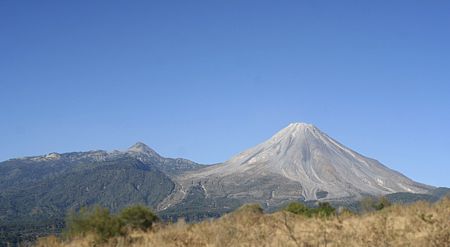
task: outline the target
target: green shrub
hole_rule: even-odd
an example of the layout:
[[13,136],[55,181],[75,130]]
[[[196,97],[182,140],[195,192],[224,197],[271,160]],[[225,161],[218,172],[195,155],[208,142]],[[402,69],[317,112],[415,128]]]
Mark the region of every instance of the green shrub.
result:
[[122,223],[115,217],[111,215],[108,209],[96,206],[92,208],[82,208],[77,212],[71,212],[68,216],[66,222],[66,235],[69,237],[80,236],[84,236],[89,233],[93,233],[97,238],[98,242],[103,242],[112,237],[122,234]]
[[336,214],[335,213],[336,211],[334,207],[333,207],[327,202],[319,202],[319,204],[317,208],[310,208],[303,204],[298,202],[292,202],[283,210],[299,215],[303,215],[307,217],[317,216],[320,217],[329,217]]
[[66,220],[66,224],[65,235],[70,238],[78,236],[85,236],[88,234],[94,234],[97,242],[106,242],[109,238],[125,234],[129,230],[139,229],[140,230],[145,230],[150,229],[154,222],[159,221],[158,217],[147,208],[138,204],[137,206],[132,206],[124,209],[117,215],[110,214],[109,210],[99,206],[95,206],[91,208],[82,208],[77,212],[71,211]]
[[133,229],[146,230],[151,228],[153,224],[159,220],[157,216],[154,213],[144,206],[140,205],[136,205],[123,209],[118,216],[121,222],[125,228],[129,229]]
[[313,216],[312,215],[312,210],[303,204],[298,202],[292,202],[288,204],[288,206],[283,210],[299,215],[303,215],[309,217]]

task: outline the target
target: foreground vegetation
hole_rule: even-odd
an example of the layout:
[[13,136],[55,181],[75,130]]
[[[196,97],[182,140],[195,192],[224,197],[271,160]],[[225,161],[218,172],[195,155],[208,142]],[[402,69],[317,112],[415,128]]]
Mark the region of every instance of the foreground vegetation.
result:
[[95,238],[95,243],[100,243],[105,242],[114,237],[119,236],[123,236],[135,230],[145,231],[150,229],[154,223],[159,221],[158,217],[146,207],[141,205],[138,205],[126,208],[116,215],[111,214],[108,209],[97,206],[91,209],[83,208],[78,212],[71,212],[68,217],[64,236],[69,239],[91,235]]
[[[155,223],[157,219],[153,217],[147,218],[145,225],[139,215],[149,215],[145,208],[133,209],[130,218],[124,217],[125,211],[116,215],[112,216],[106,211],[97,211],[83,212],[69,221],[69,234],[64,238],[51,237],[43,238],[38,241],[37,246],[57,247],[62,246],[184,246],[378,246],[427,246],[446,247],[450,246],[450,199],[446,198],[434,204],[419,202],[409,205],[394,205],[390,206],[384,201],[372,204],[373,210],[360,215],[344,211],[337,214],[329,204],[322,204],[313,210],[296,203],[291,204],[281,211],[266,215],[258,205],[246,205],[237,210],[218,219],[192,224],[188,224],[182,221],[173,224]],[[94,224],[89,223],[89,219],[98,223],[102,227],[113,226],[115,230],[105,238],[99,237],[102,233],[96,232]],[[105,223],[103,219],[113,220]]]

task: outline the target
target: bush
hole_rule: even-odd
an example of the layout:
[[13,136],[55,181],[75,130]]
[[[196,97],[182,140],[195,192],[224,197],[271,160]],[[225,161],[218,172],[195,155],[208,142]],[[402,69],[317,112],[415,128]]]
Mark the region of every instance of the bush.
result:
[[283,210],[299,215],[303,215],[307,217],[317,216],[320,217],[328,217],[334,215],[336,211],[334,207],[333,207],[327,202],[319,202],[319,204],[317,208],[310,208],[303,204],[298,202],[292,202]]
[[112,237],[122,234],[122,225],[120,221],[115,217],[111,215],[108,209],[97,206],[93,208],[81,208],[79,212],[71,212],[68,217],[66,221],[66,235],[69,237],[80,236],[85,236],[90,233],[95,234],[99,242],[103,242]]
[[70,212],[66,220],[66,224],[65,235],[70,238],[78,236],[85,236],[92,233],[96,238],[96,242],[105,242],[110,238],[117,236],[126,234],[127,230],[135,230],[133,229],[145,230],[150,229],[153,223],[159,220],[158,217],[145,207],[139,205],[123,209],[118,215],[111,215],[108,209],[98,206],[91,208],[82,208],[77,212]]
[[136,205],[123,209],[118,216],[124,227],[128,229],[137,229],[145,231],[145,230],[150,229],[155,222],[159,221],[158,217],[152,212],[147,208],[141,205]]
[[303,204],[298,202],[292,202],[283,210],[299,215],[305,215],[303,216],[311,217],[312,216],[312,212],[310,208],[309,208]]

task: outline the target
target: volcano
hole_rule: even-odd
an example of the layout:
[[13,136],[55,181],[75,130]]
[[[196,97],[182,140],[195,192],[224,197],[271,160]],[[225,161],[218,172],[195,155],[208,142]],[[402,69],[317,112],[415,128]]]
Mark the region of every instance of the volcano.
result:
[[332,138],[313,125],[302,123],[292,123],[277,133],[268,140],[235,156],[221,164],[209,166],[197,171],[185,173],[177,179],[179,183],[179,194],[173,197],[182,200],[193,187],[199,188],[206,198],[218,198],[223,197],[236,199],[242,202],[258,202],[269,206],[292,200],[337,200],[347,198],[357,199],[369,195],[379,196],[398,192],[425,193],[434,187],[418,183],[372,159],[364,156],[350,149]]

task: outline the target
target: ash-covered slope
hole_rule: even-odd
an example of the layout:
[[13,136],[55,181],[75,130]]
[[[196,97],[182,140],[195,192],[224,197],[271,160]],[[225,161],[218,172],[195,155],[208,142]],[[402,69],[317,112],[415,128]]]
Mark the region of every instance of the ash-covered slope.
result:
[[390,169],[375,160],[363,156],[332,139],[313,125],[301,123],[293,123],[276,134],[268,140],[234,157],[222,164],[208,167],[194,173],[187,173],[180,177],[181,190],[178,194],[173,196],[174,201],[181,200],[191,188],[196,186],[202,189],[206,198],[214,198],[223,197],[248,202],[259,202],[269,206],[274,206],[288,200],[313,200],[322,199],[337,200],[345,198],[352,198],[356,199],[364,195],[381,195],[398,192],[427,193],[432,187],[415,182],[396,171]]

